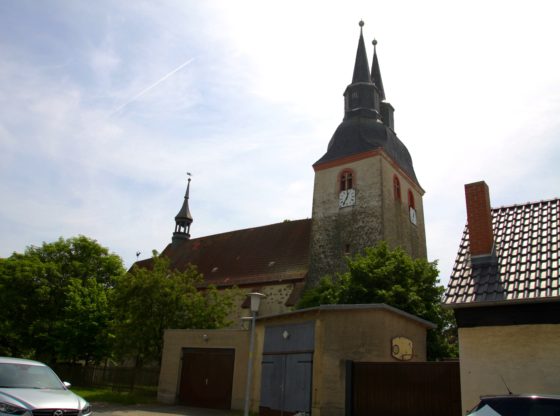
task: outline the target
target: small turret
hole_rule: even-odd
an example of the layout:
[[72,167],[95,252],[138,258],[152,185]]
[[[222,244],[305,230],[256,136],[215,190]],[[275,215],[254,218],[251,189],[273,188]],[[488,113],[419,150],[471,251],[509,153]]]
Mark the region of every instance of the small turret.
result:
[[390,103],[385,100],[385,94],[378,60],[376,50],[377,40],[374,39],[372,42],[374,49],[372,63],[371,76],[371,80],[377,88],[379,92],[381,118],[384,125],[388,127],[394,131],[394,109]]
[[188,202],[189,198],[190,186],[191,178],[189,177],[186,191],[183,204],[179,212],[175,217],[175,230],[173,234],[172,241],[174,243],[191,238],[190,237],[190,227],[193,221],[193,218],[190,212]]

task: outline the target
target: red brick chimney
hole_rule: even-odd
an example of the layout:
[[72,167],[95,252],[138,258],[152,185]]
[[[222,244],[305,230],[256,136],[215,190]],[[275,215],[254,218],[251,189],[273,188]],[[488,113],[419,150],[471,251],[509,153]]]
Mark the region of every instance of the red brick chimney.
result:
[[465,190],[469,236],[471,257],[492,255],[494,239],[492,225],[492,218],[489,193],[489,189],[485,181],[481,181],[465,185]]

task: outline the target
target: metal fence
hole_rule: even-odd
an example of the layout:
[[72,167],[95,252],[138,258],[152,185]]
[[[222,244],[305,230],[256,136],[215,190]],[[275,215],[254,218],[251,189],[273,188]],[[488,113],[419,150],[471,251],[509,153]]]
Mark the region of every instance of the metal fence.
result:
[[109,387],[116,391],[130,391],[144,389],[157,388],[159,376],[160,368],[140,368],[120,367],[98,366],[86,366],[66,364],[58,364],[53,366],[54,370],[63,381],[68,381],[73,385],[78,387]]

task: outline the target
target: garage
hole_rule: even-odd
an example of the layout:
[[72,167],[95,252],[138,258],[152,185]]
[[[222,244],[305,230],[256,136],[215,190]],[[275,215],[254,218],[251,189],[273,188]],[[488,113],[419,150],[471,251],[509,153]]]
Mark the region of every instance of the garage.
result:
[[231,408],[232,389],[235,357],[235,350],[227,348],[184,348],[182,354],[182,360],[179,396],[179,402],[186,405],[198,407],[227,409]]

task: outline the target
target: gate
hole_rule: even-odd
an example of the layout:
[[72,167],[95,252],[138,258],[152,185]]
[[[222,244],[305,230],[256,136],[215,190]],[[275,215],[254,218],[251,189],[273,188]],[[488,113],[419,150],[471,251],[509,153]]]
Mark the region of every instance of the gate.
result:
[[314,322],[271,327],[265,327],[265,338],[264,343],[261,376],[261,392],[259,412],[260,416],[289,416],[299,412],[311,413],[311,394],[314,336]]
[[347,381],[351,381],[347,388],[347,416],[461,416],[461,401],[459,367],[459,362],[377,363],[349,362],[347,368]]
[[184,404],[199,407],[229,409],[231,408],[231,403],[234,363],[234,358],[235,354],[234,349],[190,348],[183,349],[180,389],[179,390],[179,401]]

